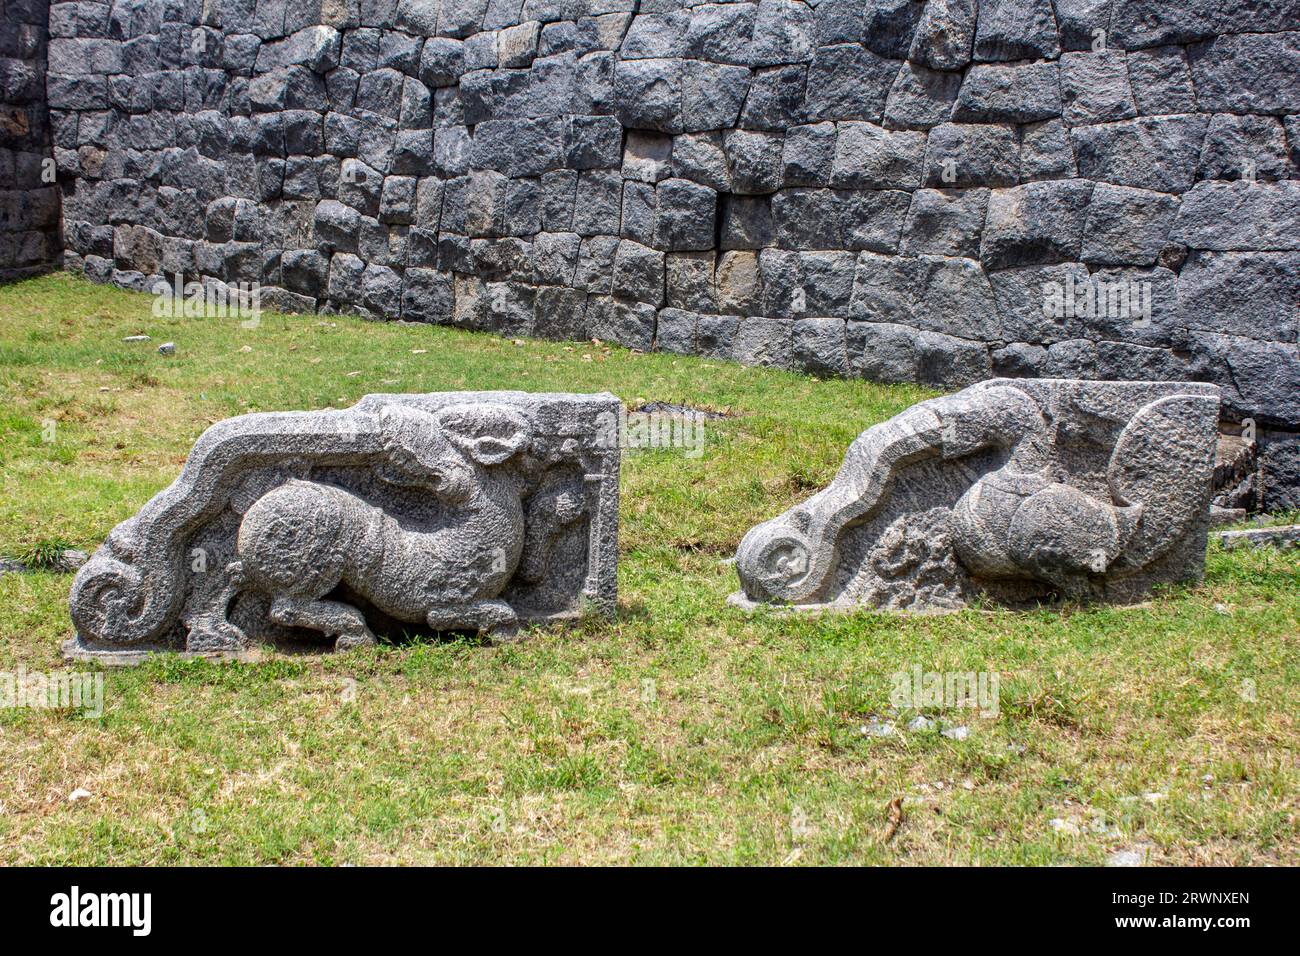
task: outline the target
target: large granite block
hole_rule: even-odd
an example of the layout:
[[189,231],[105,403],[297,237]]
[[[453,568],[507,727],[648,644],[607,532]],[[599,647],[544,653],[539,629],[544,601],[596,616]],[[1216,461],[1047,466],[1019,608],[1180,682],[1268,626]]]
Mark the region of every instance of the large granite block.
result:
[[835,481],[816,495],[749,531],[738,549],[736,566],[743,589],[730,600],[745,607],[767,602],[809,608],[935,611],[960,609],[977,600],[1016,608],[1064,600],[1128,603],[1142,599],[1157,584],[1199,581],[1203,574],[1213,472],[1216,458],[1219,393],[1215,386],[1197,383],[994,379],[916,406],[863,432],[850,448]]
[[258,413],[221,421],[200,436],[178,480],[115,529],[74,580],[69,604],[77,635],[64,649],[73,657],[130,663],[155,650],[234,655],[260,644],[344,650],[408,632],[472,631],[507,639],[521,621],[572,619],[588,606],[612,615],[616,596],[619,402],[613,396],[487,392],[368,396],[344,411]]

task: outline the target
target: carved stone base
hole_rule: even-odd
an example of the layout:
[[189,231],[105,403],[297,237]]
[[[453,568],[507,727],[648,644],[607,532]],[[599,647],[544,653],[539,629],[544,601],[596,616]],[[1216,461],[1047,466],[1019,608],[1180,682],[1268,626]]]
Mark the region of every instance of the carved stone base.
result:
[[1203,572],[1219,408],[1218,387],[1206,384],[997,379],[919,405],[859,435],[832,485],[784,514],[749,531],[736,553],[742,589],[732,603],[927,611],[957,610],[976,602],[1019,608],[1063,599],[1135,604],[1161,583],[1199,580]]
[[507,640],[521,622],[571,619],[588,609],[613,615],[616,599],[619,448],[608,438],[621,406],[612,395],[558,395],[495,392],[368,396],[348,410],[252,414],[219,422],[200,436],[178,480],[115,530],[75,578],[69,603],[77,636],[65,650],[72,656],[125,664],[158,649],[225,658],[267,644],[287,649],[347,649],[372,643],[381,635],[465,630]]

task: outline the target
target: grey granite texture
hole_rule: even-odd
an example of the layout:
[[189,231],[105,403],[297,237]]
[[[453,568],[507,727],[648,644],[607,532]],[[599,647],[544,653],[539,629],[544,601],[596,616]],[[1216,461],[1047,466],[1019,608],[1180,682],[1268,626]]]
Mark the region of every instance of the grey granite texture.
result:
[[1275,547],[1279,549],[1286,549],[1300,547],[1300,525],[1291,525],[1261,528],[1226,531],[1219,533],[1220,541],[1225,551],[1243,547],[1257,548],[1268,547]]
[[588,607],[612,615],[616,598],[619,447],[611,435],[620,407],[614,396],[486,392],[369,396],[343,411],[257,413],[220,421],[200,436],[178,480],[115,529],[74,579],[69,605],[77,636],[65,650],[73,656],[120,662],[158,650],[237,655],[257,645],[345,649],[375,642],[377,633],[468,631],[506,640],[520,622],[572,618]]
[[1198,581],[1203,574],[1217,436],[1218,388],[1209,384],[995,379],[916,406],[863,432],[850,447],[839,473],[828,487],[781,515],[750,530],[738,548],[736,564],[743,590],[732,601],[747,607],[759,602],[821,608],[877,607],[892,610],[934,611],[958,609],[978,600],[1014,607],[1064,600],[1133,603],[1160,583]]
[[[829,375],[882,376],[956,389],[991,376],[1210,381],[1222,387],[1225,419],[1254,422],[1262,449],[1261,507],[1281,509],[1300,495],[1293,451],[1300,428],[1300,239],[1300,6],[1290,0],[844,0],[701,3],[684,0],[327,0],[132,0],[110,4],[57,0],[49,8],[48,110],[61,179],[67,266],[98,280],[147,289],[157,275],[260,283],[265,306],[454,324],[514,336],[611,339],[633,348],[689,351]],[[825,254],[840,255],[836,286],[826,286]]]

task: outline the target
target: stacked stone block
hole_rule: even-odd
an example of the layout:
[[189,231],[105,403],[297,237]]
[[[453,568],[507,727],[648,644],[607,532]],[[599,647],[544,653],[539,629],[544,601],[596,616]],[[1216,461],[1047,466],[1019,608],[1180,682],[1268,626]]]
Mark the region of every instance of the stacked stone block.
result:
[[45,101],[48,0],[0,0],[0,281],[24,277],[56,266],[59,255],[59,196],[52,161],[49,119]]
[[[159,274],[261,283],[272,306],[452,324],[510,335],[584,338],[816,372],[957,387],[994,375],[1213,380],[1224,387],[1227,413],[1256,423],[1273,488],[1300,487],[1297,303],[1300,299],[1300,2],[1279,0],[1227,4],[1212,0],[783,0],[691,4],[680,0],[55,0],[50,11],[49,95],[70,263],[94,278],[146,289]],[[1151,321],[1095,314],[1045,315],[1045,289],[1095,280],[1139,282],[1150,291]]]

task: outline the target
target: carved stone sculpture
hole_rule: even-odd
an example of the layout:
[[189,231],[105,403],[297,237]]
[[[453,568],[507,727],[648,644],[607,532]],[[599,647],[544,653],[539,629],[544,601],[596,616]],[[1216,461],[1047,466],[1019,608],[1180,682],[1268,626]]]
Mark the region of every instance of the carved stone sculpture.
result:
[[612,615],[616,598],[619,448],[607,438],[620,406],[612,395],[557,395],[494,392],[367,396],[349,410],[248,414],[214,424],[198,439],[179,478],[114,531],[75,578],[69,603],[77,637],[64,648],[72,656],[126,662],[154,650],[236,654],[258,644],[346,649],[375,642],[377,633],[472,631],[498,638],[510,637],[519,622],[575,617],[585,606]]
[[1199,580],[1203,574],[1219,407],[1219,388],[1208,384],[997,379],[917,405],[859,435],[830,486],[776,518],[752,528],[738,547],[737,568],[743,589],[731,601],[746,607],[762,602],[812,607],[866,607],[931,611],[962,608],[977,599],[1013,608],[1065,599],[1128,603],[1139,599],[1158,583]]

